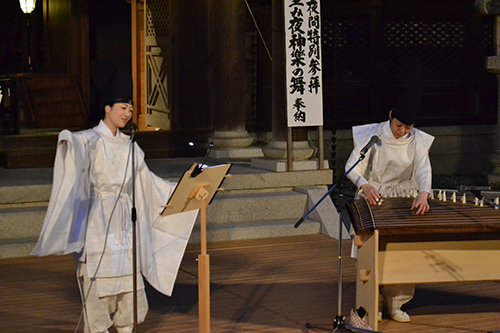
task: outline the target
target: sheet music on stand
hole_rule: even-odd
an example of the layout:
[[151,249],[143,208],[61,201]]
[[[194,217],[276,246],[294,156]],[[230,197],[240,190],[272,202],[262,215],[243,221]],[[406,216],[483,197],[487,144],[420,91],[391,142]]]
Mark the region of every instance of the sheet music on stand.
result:
[[162,216],[169,215],[191,210],[199,209],[200,205],[199,200],[194,198],[194,193],[192,192],[201,187],[205,189],[208,193],[208,197],[203,198],[207,203],[208,206],[214,198],[217,191],[222,184],[232,164],[225,164],[213,166],[210,166],[202,168],[202,172],[194,177],[191,176],[197,166],[196,162],[189,170],[184,173],[169,200],[161,213]]

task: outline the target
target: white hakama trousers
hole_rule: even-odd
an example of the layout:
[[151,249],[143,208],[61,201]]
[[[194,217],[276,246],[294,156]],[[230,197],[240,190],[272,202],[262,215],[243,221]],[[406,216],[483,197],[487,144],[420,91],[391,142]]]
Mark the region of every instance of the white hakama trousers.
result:
[[[414,296],[415,289],[415,285],[411,284],[402,284],[400,285],[386,285],[380,286],[381,300],[383,302],[387,305],[389,313],[390,314],[394,313],[395,311],[400,310],[402,306],[410,301]],[[381,309],[381,307],[378,308]]]
[[[103,279],[98,278],[92,283],[88,275],[85,263],[79,262],[77,274],[84,310],[85,333],[108,333],[108,329],[113,325],[119,333],[129,333],[133,332],[134,320],[133,316],[134,310],[133,291],[126,291],[104,296],[98,296],[97,283]],[[142,278],[139,273],[138,278],[137,303],[138,324],[143,322],[148,311],[148,306],[147,299]],[[117,279],[128,279],[132,282],[132,276],[128,276]],[[124,285],[130,284],[128,280]],[[115,280],[118,278],[111,278]]]

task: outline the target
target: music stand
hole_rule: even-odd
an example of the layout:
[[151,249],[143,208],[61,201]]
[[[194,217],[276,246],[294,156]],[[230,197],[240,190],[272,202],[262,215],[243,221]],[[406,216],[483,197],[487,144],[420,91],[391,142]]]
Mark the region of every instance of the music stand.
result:
[[206,239],[206,207],[210,204],[223,181],[227,177],[231,177],[227,174],[232,164],[226,164],[203,168],[194,163],[192,167],[187,171],[184,174],[176,187],[167,204],[161,213],[162,216],[183,212],[191,210],[200,209],[200,223],[201,253],[198,257],[199,282],[199,333],[210,333],[210,276],[209,255],[207,254]]

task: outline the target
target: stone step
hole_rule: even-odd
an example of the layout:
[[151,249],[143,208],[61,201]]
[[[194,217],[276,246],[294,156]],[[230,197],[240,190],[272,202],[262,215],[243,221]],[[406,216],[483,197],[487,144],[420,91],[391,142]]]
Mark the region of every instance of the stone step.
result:
[[[207,209],[207,242],[308,234],[312,234],[321,232],[334,237],[335,229],[336,210],[331,201],[325,207],[321,205],[301,224],[300,228],[294,228],[295,224],[325,192],[327,184],[332,184],[332,170],[309,170],[290,172],[273,172],[252,167],[248,161],[227,161],[208,158],[207,165],[233,163],[229,172],[232,177],[225,179],[222,185],[223,191],[218,193]],[[48,168],[32,169],[0,170],[0,258],[28,256],[36,242],[43,223],[52,187],[52,169]],[[175,158],[177,159],[148,160],[148,167],[158,176],[176,183],[185,171],[195,163],[202,162],[192,158]],[[199,217],[189,242],[194,243],[200,242]]]
[[29,255],[35,245],[39,235],[47,209],[46,205],[38,206],[31,206],[24,204],[14,208],[4,208],[0,209],[0,258],[24,257]]
[[[207,223],[214,224],[222,224],[232,222],[237,223],[252,220],[299,219],[306,211],[306,206],[308,198],[307,194],[302,193],[295,191],[286,191],[284,192],[260,193],[239,194],[231,195],[217,195],[212,202],[207,208]],[[8,214],[11,218],[24,219],[23,215],[34,210],[38,210],[45,214],[48,203],[49,194],[43,191],[38,195],[36,195],[28,201],[11,200],[7,203],[0,201],[0,215],[2,219],[6,211],[15,211],[15,214]],[[28,195],[28,191],[25,189],[19,193]],[[1,230],[1,224],[9,220],[3,220],[0,223],[0,232]],[[34,189],[39,189],[39,187],[34,187]],[[35,201],[38,197],[39,201]]]
[[288,191],[284,192],[243,194],[229,195],[217,195],[213,201],[207,208],[207,224],[243,223],[250,221],[259,221],[289,219],[299,219],[305,212],[307,201],[307,195],[294,191]]
[[[218,193],[216,197],[229,194],[241,194],[290,191],[295,187],[308,186],[320,186],[332,183],[332,170],[319,170],[288,172],[273,172],[253,169],[245,166],[233,165],[228,173],[233,177],[225,179],[222,185],[224,192]],[[48,168],[40,169],[4,170],[5,176],[1,174],[0,191],[0,204],[13,204],[27,202],[43,202],[49,200],[52,186],[52,170]],[[167,162],[163,160],[148,160],[148,166],[156,175],[172,182],[177,182],[182,175],[183,171],[188,170],[192,164],[192,159],[176,159],[178,164],[175,170],[171,170]]]
[[[261,238],[319,233],[321,226],[318,221],[307,220],[298,228],[293,227],[307,210],[308,198],[306,194],[294,191],[285,191],[287,192],[226,195],[218,195],[207,208],[207,242],[240,239]],[[35,244],[42,227],[48,203],[39,202],[27,204],[5,205],[0,210],[0,258],[28,256]],[[200,243],[199,224],[199,217],[189,243]]]
[[[290,173],[276,173],[272,172],[252,173],[238,173],[238,168],[232,168],[230,171],[232,177],[225,180],[221,187],[225,190],[217,194],[216,198],[231,195],[245,195],[250,198],[255,194],[276,193],[290,191],[295,187],[308,186],[316,186],[330,183],[332,174],[331,170],[319,171],[305,171]],[[52,171],[49,169],[26,169],[24,170],[10,170],[7,176],[3,178],[0,187],[0,205],[9,205],[25,203],[37,203],[48,202],[52,186]],[[175,183],[179,178],[153,170],[157,175]],[[190,164],[186,163],[186,170]],[[160,169],[157,165],[156,169]]]
[[36,244],[36,239],[28,239],[20,240],[22,239],[17,239],[12,241],[6,240],[0,241],[0,259],[15,258],[21,257],[25,257],[29,256]]
[[[287,191],[287,192],[229,195],[218,195],[207,208],[207,224],[244,223],[250,221],[259,221],[289,219],[298,219],[303,216],[306,211],[306,206],[308,197],[306,194],[294,191]],[[0,206],[0,239],[18,237],[26,237],[37,236],[40,230],[47,208],[48,201],[36,202]]]
[[13,208],[8,208],[0,209],[0,240],[12,239],[11,240],[17,239],[38,238],[46,212],[47,208],[46,206],[31,207],[26,205]]
[[27,203],[35,204],[36,203],[48,203],[50,196],[52,185],[50,184],[33,184],[31,185],[25,185],[3,186],[1,187],[0,196],[0,209],[4,205],[17,205]]

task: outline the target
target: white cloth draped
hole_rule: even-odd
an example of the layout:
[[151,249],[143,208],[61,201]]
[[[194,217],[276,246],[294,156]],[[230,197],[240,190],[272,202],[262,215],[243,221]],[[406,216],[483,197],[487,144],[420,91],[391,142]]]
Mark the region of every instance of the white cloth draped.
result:
[[382,197],[388,197],[407,196],[412,190],[431,192],[432,188],[432,173],[429,153],[434,137],[414,127],[406,137],[395,139],[390,129],[390,120],[379,124],[371,124],[353,127],[354,148],[345,166],[347,172],[359,159],[361,150],[369,141],[373,135],[377,135],[380,139],[368,152],[365,157],[347,176],[358,188],[365,183],[369,183],[377,189]]
[[[39,256],[81,253],[80,260],[86,262],[89,276],[101,278],[118,278],[131,275],[133,271],[132,264],[132,161],[129,137],[119,132],[114,137],[103,121],[93,129],[72,133],[66,130],[60,132],[54,170],[54,181],[48,209],[39,240],[32,254]],[[138,267],[151,285],[166,295],[171,294],[180,264],[194,225],[198,210],[163,217],[159,215],[176,185],[163,180],[150,172],[144,160],[144,153],[135,142],[135,204],[137,213],[138,257]]]

